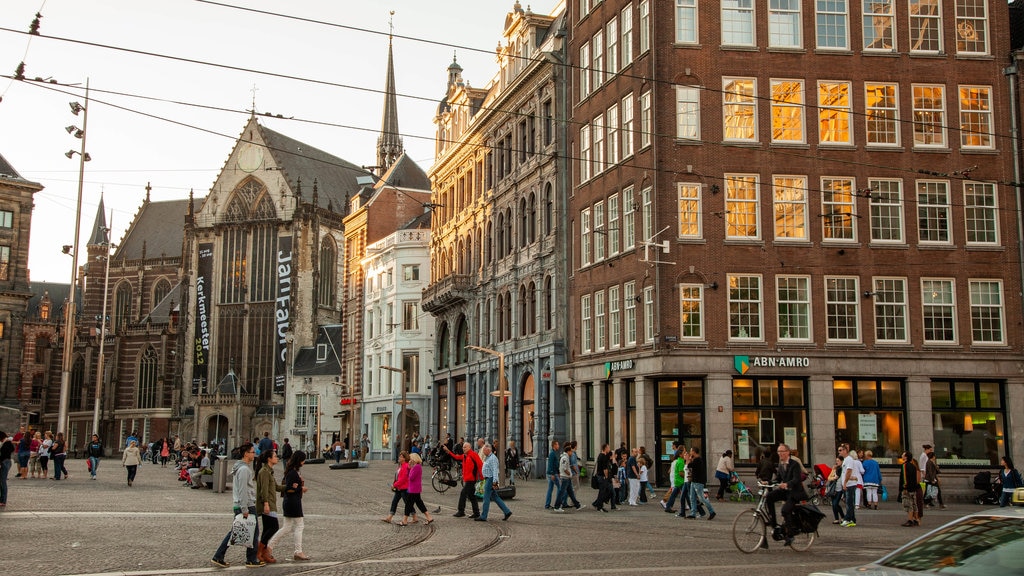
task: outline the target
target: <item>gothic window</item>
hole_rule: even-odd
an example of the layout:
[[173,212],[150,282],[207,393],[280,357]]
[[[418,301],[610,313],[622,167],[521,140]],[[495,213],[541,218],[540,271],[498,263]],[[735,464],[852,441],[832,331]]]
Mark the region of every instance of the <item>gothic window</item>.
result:
[[161,278],[154,284],[151,305],[151,310],[155,308],[170,292],[171,288],[170,282],[165,278]]
[[448,324],[444,323],[438,333],[437,350],[438,350],[437,359],[437,368],[446,368],[450,367],[450,357],[449,334]]
[[132,313],[132,289],[130,283],[126,282],[122,282],[117,287],[115,293],[113,321],[115,328],[122,328],[131,321]]
[[137,384],[138,382],[137,408],[153,408],[157,407],[157,371],[158,357],[154,348],[150,346],[144,350],[139,363]]
[[319,305],[327,307],[335,307],[335,302],[336,294],[337,250],[334,241],[329,237],[325,237],[322,243],[321,248],[319,261],[320,265],[320,271],[318,291]]
[[469,332],[468,325],[465,316],[460,316],[457,327],[456,348],[456,364],[462,364],[468,362],[468,348],[467,350]]
[[70,376],[69,404],[69,408],[75,410],[80,410],[86,408],[83,404],[83,391],[85,375],[85,363],[83,358],[79,355],[74,360]]

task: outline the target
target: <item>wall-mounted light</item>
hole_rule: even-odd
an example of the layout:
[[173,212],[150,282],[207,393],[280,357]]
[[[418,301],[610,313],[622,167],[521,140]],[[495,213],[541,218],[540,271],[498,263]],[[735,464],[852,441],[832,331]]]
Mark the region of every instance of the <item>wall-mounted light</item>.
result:
[[864,291],[863,293],[863,297],[866,298],[870,298],[877,295],[877,292],[871,291]]
[[973,432],[973,420],[971,414],[967,413],[964,417],[964,432]]
[[933,430],[940,431],[944,429],[941,418],[939,413],[934,413],[933,424]]
[[838,414],[837,421],[837,429],[843,430],[847,430],[847,422],[845,410],[841,410]]

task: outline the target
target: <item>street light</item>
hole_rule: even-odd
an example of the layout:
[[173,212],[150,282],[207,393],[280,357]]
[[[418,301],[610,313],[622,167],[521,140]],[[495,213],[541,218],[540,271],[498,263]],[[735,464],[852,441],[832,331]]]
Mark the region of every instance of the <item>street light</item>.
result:
[[[104,293],[101,317],[99,356],[98,361],[93,420],[93,433],[99,435],[100,407],[104,381],[104,357],[105,335],[107,316],[107,306],[109,290],[110,249],[112,248],[109,241],[110,227],[104,228],[105,239],[104,246],[107,252],[106,256],[98,256],[96,261],[105,261]],[[112,224],[113,213],[111,209],[109,225]]]
[[[348,387],[349,427],[350,431],[349,435],[350,441],[346,449],[348,453],[345,461],[352,462],[353,446],[358,440],[356,439],[355,412],[356,402],[354,393],[355,389],[354,383],[340,384],[335,381],[334,386],[344,387]],[[342,405],[345,403],[342,400]]]
[[407,428],[406,423],[406,406],[412,402],[406,400],[405,369],[381,365],[379,369],[402,374],[400,378],[401,390],[401,399],[398,403],[401,407],[401,413],[399,419],[398,443],[396,446],[395,454],[401,451],[402,445]]
[[77,281],[78,255],[84,179],[84,170],[85,162],[91,159],[86,151],[86,139],[87,131],[89,82],[87,78],[86,83],[84,105],[74,102],[70,104],[73,114],[78,115],[81,111],[83,120],[81,132],[81,148],[78,152],[71,150],[67,155],[70,159],[76,152],[79,156],[79,170],[75,225],[72,252],[73,261],[71,271],[70,289],[66,314],[64,347],[60,391],[57,430],[67,433],[70,384],[75,328],[75,288]]
[[499,464],[499,478],[504,479],[505,471],[504,452],[503,452],[505,433],[505,397],[512,395],[507,390],[507,381],[505,377],[504,360],[504,353],[490,349],[472,345],[467,345],[466,348],[498,357],[498,391],[489,393],[499,398],[498,413],[498,435],[497,433],[495,452],[499,454],[498,460]]

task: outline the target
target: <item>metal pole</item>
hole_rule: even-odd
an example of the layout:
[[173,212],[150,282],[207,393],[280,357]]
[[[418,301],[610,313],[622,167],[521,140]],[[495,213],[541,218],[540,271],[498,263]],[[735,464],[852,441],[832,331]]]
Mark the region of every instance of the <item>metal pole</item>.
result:
[[406,424],[405,420],[406,414],[406,406],[408,402],[406,398],[405,375],[405,370],[400,368],[389,366],[381,366],[378,368],[392,372],[400,373],[401,399],[399,403],[401,406],[401,412],[399,416],[399,421],[398,442],[394,451],[397,461],[397,454],[401,451],[406,429]]
[[100,341],[93,419],[93,433],[99,435],[99,427],[101,398],[104,382],[104,364],[105,330],[106,324],[109,281],[110,253],[109,235],[112,225],[112,219],[113,211],[111,210],[108,226],[105,231],[106,239],[105,245],[107,254],[103,259],[105,262],[105,272],[103,300],[101,316]]
[[498,455],[499,469],[499,479],[504,478],[505,468],[503,446],[504,446],[505,430],[505,399],[507,386],[507,382],[505,378],[504,361],[504,354],[498,351],[478,346],[466,345],[467,348],[492,355],[498,357],[498,389],[497,394],[499,399],[498,408],[498,428],[497,432],[498,436],[495,440],[494,452]]

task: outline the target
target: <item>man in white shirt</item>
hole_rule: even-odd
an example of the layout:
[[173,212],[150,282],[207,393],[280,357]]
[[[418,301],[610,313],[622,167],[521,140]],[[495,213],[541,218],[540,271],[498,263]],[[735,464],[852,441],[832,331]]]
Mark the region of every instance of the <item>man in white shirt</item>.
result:
[[840,445],[838,451],[839,455],[843,460],[842,470],[840,474],[840,481],[846,492],[846,512],[841,526],[848,527],[856,527],[855,511],[856,505],[856,494],[862,478],[863,469],[861,464],[857,458],[851,454],[850,447],[845,443]]
[[923,444],[922,446],[923,450],[919,457],[917,462],[920,472],[922,476],[924,475],[929,458],[930,453],[934,452],[933,446],[930,444]]

